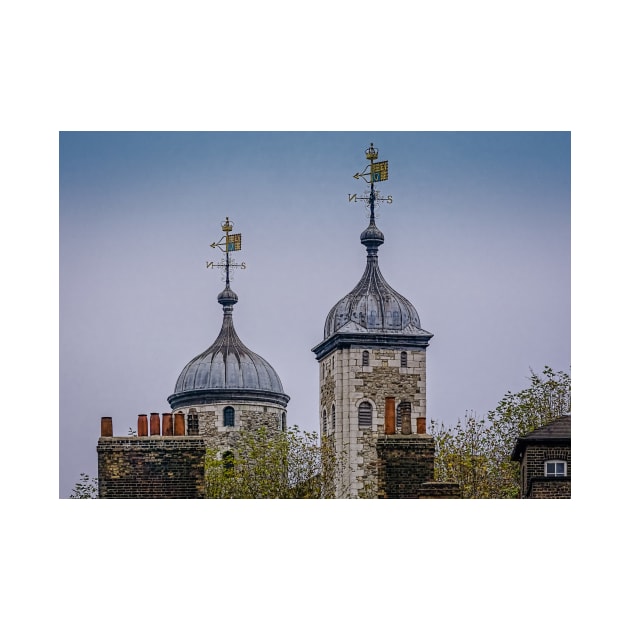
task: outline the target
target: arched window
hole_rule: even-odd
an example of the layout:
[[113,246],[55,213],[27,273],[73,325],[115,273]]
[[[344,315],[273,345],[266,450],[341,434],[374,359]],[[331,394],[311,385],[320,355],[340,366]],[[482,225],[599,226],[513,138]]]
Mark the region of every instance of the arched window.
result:
[[234,467],[234,454],[230,451],[225,451],[222,456],[223,467],[225,472],[232,471]]
[[336,413],[335,406],[333,403],[331,411],[331,429],[334,434],[336,427]]
[[396,432],[399,433],[402,431],[402,417],[406,411],[410,418],[411,412],[411,403],[407,401],[401,401],[397,407],[396,414]]
[[400,366],[405,368],[408,366],[407,363],[407,353],[408,352],[404,351],[402,353],[401,351],[400,362]]
[[322,416],[322,434],[325,435],[327,434],[327,415],[326,410],[324,410]]
[[365,401],[359,404],[359,429],[371,429],[372,425],[372,420],[373,410],[372,405],[368,402]]
[[223,414],[223,425],[227,427],[235,427],[235,412],[233,407],[224,407]]
[[286,418],[286,412],[282,412],[282,431],[286,431],[287,427]]
[[369,353],[367,350],[362,352],[362,365],[365,366],[369,366]]

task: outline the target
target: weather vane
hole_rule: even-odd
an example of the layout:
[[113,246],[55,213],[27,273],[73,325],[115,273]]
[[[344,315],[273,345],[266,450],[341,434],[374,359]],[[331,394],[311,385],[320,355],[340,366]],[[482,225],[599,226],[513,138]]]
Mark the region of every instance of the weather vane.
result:
[[359,199],[365,201],[370,211],[370,220],[374,222],[374,210],[381,202],[392,203],[393,199],[391,195],[384,198],[380,196],[380,191],[374,189],[374,183],[388,180],[388,161],[375,162],[378,158],[378,149],[371,143],[369,148],[365,150],[366,159],[370,160],[370,165],[361,172],[355,173],[353,177],[358,180],[361,179],[370,184],[370,189],[363,194],[368,196],[359,196],[355,194],[348,193],[348,201],[356,203]]
[[226,234],[217,242],[213,242],[209,247],[216,248],[225,253],[225,260],[218,262],[206,262],[206,268],[221,268],[225,275],[226,285],[230,285],[230,268],[234,269],[237,268],[245,269],[246,265],[244,262],[240,263],[234,261],[231,257],[230,252],[241,250],[241,234],[230,234],[233,228],[233,224],[227,216],[225,221],[222,225],[222,229]]

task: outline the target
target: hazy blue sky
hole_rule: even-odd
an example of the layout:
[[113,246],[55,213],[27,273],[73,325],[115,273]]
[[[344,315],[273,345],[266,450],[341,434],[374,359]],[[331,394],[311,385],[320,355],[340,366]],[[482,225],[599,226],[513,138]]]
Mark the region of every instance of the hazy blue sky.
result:
[[377,223],[386,237],[378,258],[386,281],[415,304],[423,327],[434,334],[427,357],[427,417],[453,424],[469,410],[485,415],[507,391],[525,388],[530,368],[570,370],[570,297],[571,137],[569,132],[461,132],[79,133],[60,134],[60,497],[67,496],[82,471],[96,475],[96,449],[101,416],[113,416],[115,434],[123,435],[136,424],[138,414],[170,410],[166,401],[184,364],[215,341],[223,314],[215,298],[224,285],[219,270],[206,269],[206,261],[219,260],[220,253],[208,246],[222,236],[220,224],[228,214],[243,237],[243,248],[236,258],[246,262],[248,269],[237,271],[231,285],[239,296],[233,320],[242,342],[273,364],[290,396],[288,422],[309,430],[318,428],[318,370],[311,348],[321,341],[326,313],[361,278],[366,253],[358,238],[368,221],[364,205],[348,202],[348,194],[365,192],[367,186],[351,176],[368,165],[363,152],[372,141],[389,165],[389,179],[378,187],[395,201],[379,208]]

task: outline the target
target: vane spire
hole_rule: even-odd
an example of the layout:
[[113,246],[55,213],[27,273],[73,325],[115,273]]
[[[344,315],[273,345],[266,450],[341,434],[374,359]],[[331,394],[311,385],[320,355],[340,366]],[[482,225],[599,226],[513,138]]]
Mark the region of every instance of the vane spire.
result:
[[[377,227],[375,221],[375,208],[383,199],[380,195],[379,191],[375,189],[375,182],[380,182],[388,180],[388,161],[375,162],[378,158],[378,148],[374,147],[373,143],[370,143],[370,147],[365,150],[365,157],[370,162],[370,166],[365,169],[362,173],[357,172],[353,177],[356,179],[362,179],[366,182],[370,183],[370,188],[368,196],[360,197],[356,195],[349,195],[349,201],[356,201],[359,199],[365,201],[369,209],[369,225],[361,235],[361,240],[368,252],[368,256],[376,256],[378,248],[384,241],[384,235]],[[392,203],[392,199],[390,195],[384,200],[388,203]]]
[[217,242],[213,242],[209,247],[216,248],[225,253],[225,258],[223,261],[206,263],[207,268],[220,268],[225,275],[225,289],[218,295],[218,300],[223,306],[225,311],[227,309],[232,310],[232,306],[238,301],[238,297],[235,292],[230,289],[230,269],[240,268],[245,270],[246,266],[245,262],[239,263],[234,261],[229,252],[241,250],[242,235],[240,233],[236,234],[231,234],[233,227],[233,222],[227,217],[221,226],[222,230],[226,234]]

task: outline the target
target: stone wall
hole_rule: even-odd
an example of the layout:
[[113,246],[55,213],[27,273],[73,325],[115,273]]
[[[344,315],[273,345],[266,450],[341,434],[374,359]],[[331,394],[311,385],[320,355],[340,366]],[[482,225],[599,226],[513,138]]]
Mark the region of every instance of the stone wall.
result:
[[[240,403],[232,401],[226,401],[207,405],[181,408],[174,410],[175,413],[182,412],[186,418],[193,414],[197,416],[199,429],[198,435],[202,437],[207,447],[211,450],[219,452],[225,452],[235,447],[240,431],[254,431],[261,427],[265,427],[272,430],[280,430],[282,425],[282,417],[284,413],[286,419],[286,409],[279,405],[270,404]],[[228,406],[234,408],[234,426],[223,426],[223,410]]]
[[99,499],[121,499],[204,498],[204,468],[206,448],[203,440],[199,437],[173,436],[152,436],[143,437],[100,437],[97,447],[99,490]]

